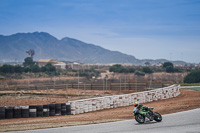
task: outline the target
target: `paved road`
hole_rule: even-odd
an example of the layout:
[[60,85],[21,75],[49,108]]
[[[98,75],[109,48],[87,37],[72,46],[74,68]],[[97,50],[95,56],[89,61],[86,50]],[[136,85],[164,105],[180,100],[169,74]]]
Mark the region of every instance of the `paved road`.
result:
[[33,130],[18,132],[19,133],[200,133],[200,109],[196,109],[194,110],[177,113],[165,115],[163,117],[163,121],[158,123],[159,122],[147,122],[144,124],[139,124],[134,120],[128,120],[124,121],[107,123],[78,126],[67,127],[55,128],[47,129]]

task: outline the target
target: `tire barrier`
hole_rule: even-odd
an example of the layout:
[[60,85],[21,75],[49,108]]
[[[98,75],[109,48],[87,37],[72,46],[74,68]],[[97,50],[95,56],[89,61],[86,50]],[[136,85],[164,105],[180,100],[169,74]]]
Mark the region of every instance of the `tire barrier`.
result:
[[22,117],[21,112],[21,107],[19,106],[15,106],[13,112],[13,118],[21,118]]
[[67,113],[66,107],[66,103],[61,103],[61,115],[66,115]]
[[49,104],[49,116],[55,116],[55,104]]
[[49,115],[49,105],[43,105],[43,115],[44,117],[48,117]]
[[0,107],[0,119],[5,119],[5,107]]
[[35,105],[31,105],[30,107],[29,105],[29,117],[37,117],[37,110]]
[[21,106],[10,106],[0,107],[0,120],[3,119],[20,118],[27,118],[32,117],[30,118],[37,117],[43,117],[54,116],[67,115],[71,115],[71,107],[70,103],[58,103],[60,104],[55,104],[39,105]]
[[71,115],[71,108],[70,103],[66,103],[66,115]]
[[55,104],[55,114],[56,116],[60,116],[61,114],[61,104]]
[[8,119],[9,119],[13,118],[13,107],[11,106],[6,106],[5,109],[5,118]]
[[133,105],[136,101],[140,103],[144,103],[159,100],[166,99],[178,96],[180,93],[180,85],[172,85],[172,86],[156,89],[148,91],[141,92],[128,94],[120,95],[107,96],[103,97],[93,98],[80,100],[74,101],[70,101],[71,109],[71,114],[75,115],[76,114],[86,113],[89,112],[99,110],[114,108],[120,107]]
[[22,118],[29,118],[29,106],[21,106],[21,114]]
[[43,117],[43,105],[38,105],[36,106],[37,112],[36,110],[37,113],[37,117]]

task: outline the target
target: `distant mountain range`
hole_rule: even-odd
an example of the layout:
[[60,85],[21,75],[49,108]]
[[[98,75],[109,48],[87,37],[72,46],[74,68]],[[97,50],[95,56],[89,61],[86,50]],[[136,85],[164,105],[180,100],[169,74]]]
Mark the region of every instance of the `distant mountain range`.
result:
[[[83,63],[97,64],[97,63],[101,64],[118,63],[131,63],[137,65],[141,65],[147,62],[154,64],[161,62],[165,62],[168,61],[164,59],[154,60],[148,59],[142,60],[136,59],[134,56],[125,54],[117,51],[112,51],[108,50],[96,45],[92,44],[85,43],[81,41],[74,39],[66,37],[60,40],[59,40],[53,36],[45,32],[35,32],[33,33],[19,33],[8,36],[0,35],[0,62],[19,61],[23,62],[22,61],[29,55],[25,52],[30,49],[34,49],[35,53],[34,58],[34,60],[50,58],[52,59],[56,59],[64,61],[78,61],[78,60]],[[182,61],[178,61],[172,63],[176,64],[186,64],[186,63]]]

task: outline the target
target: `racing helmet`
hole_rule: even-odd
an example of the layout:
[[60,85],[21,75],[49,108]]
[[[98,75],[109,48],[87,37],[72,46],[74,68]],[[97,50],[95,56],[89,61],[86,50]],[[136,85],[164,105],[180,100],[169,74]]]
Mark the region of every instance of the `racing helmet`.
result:
[[138,106],[138,102],[135,102],[134,105],[136,108]]

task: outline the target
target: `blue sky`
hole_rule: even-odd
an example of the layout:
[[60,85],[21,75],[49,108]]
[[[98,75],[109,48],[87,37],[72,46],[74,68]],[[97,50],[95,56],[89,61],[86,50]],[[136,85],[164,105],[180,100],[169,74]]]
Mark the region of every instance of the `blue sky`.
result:
[[32,32],[39,31],[47,32],[59,39],[66,37],[74,38],[85,42],[101,46],[109,50],[118,51],[134,56],[139,59],[156,59],[181,60],[192,63],[200,63],[200,0],[0,0],[0,35],[9,35],[21,32]]

